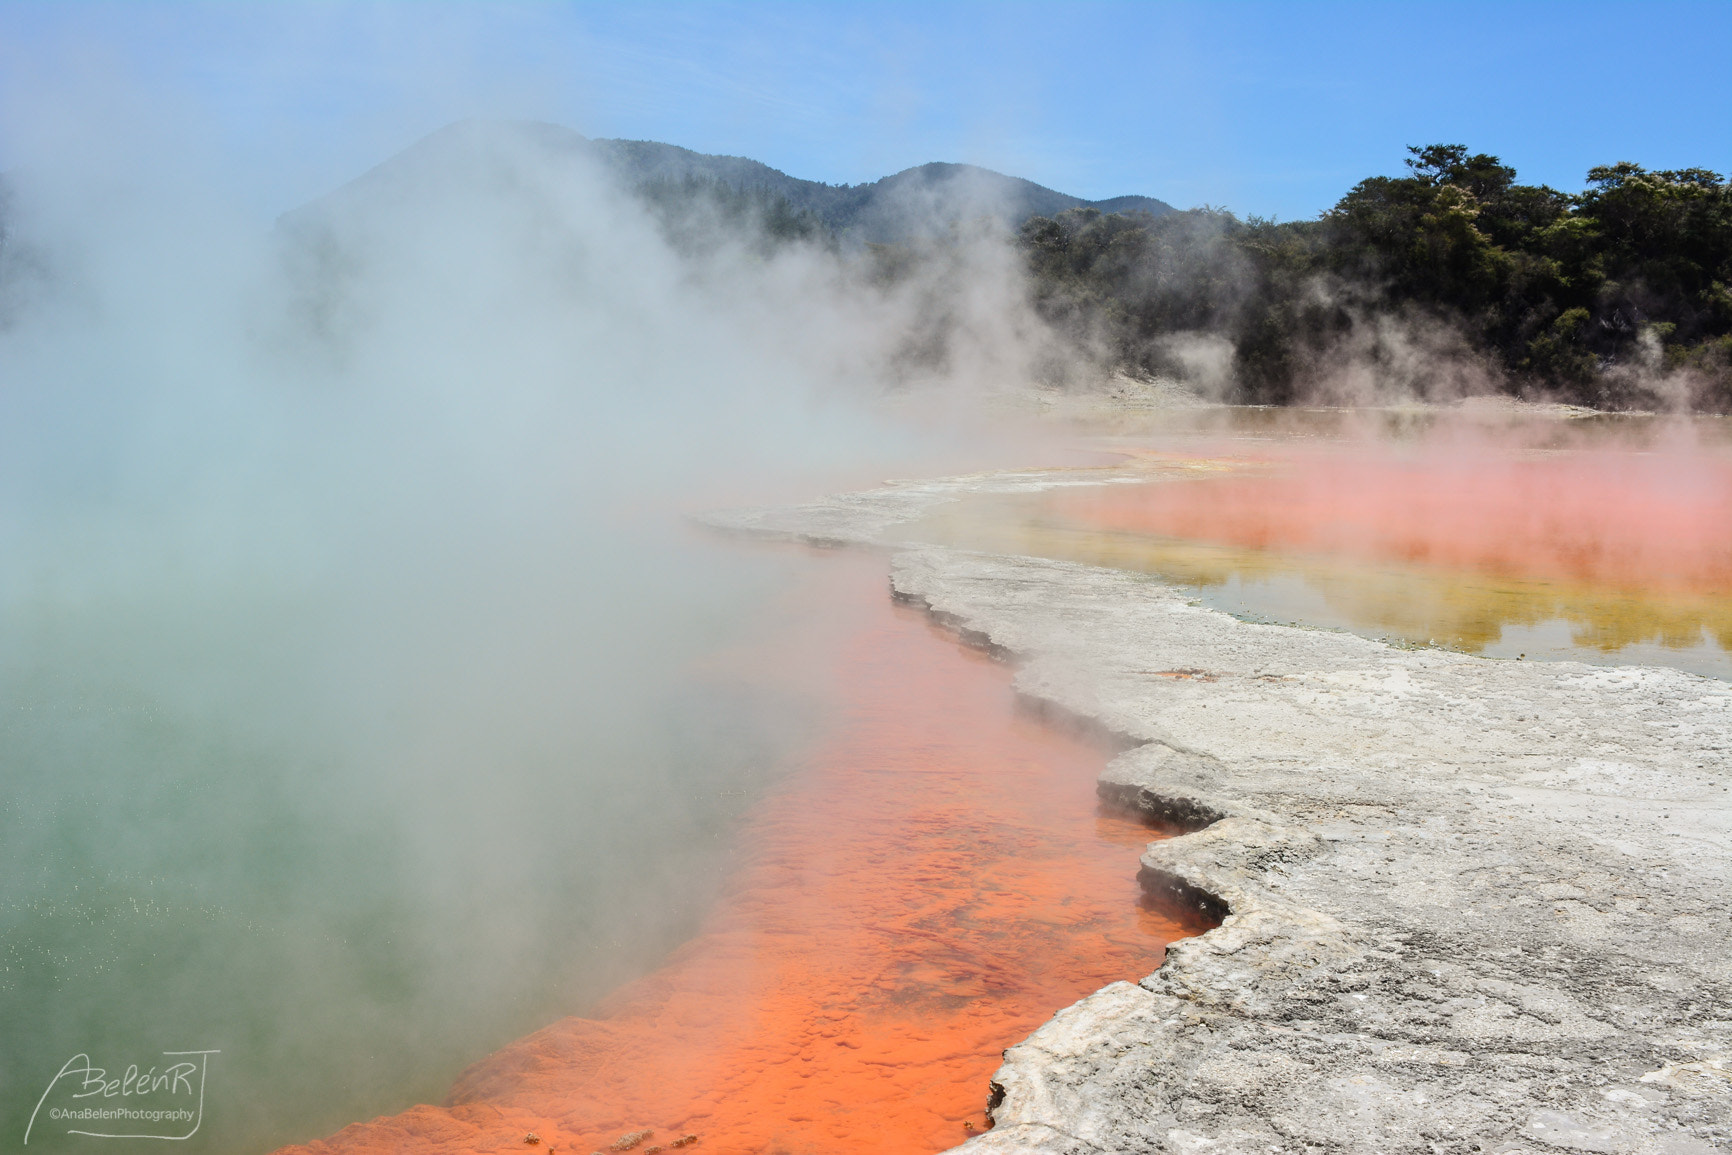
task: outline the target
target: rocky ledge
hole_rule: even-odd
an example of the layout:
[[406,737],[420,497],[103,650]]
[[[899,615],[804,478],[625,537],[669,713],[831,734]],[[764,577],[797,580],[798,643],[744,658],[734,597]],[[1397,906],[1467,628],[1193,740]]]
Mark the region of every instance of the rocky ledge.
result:
[[[1182,593],[1140,575],[1036,559],[914,548],[892,558],[892,590],[1018,666],[1017,685],[1031,704],[1117,733],[1128,748],[1102,775],[1102,798],[1184,826],[1191,833],[1151,845],[1141,861],[1148,889],[1224,916],[1219,928],[1173,946],[1154,975],[1113,984],[1065,1010],[1007,1054],[990,1092],[995,1128],[958,1149],[970,1153],[1609,1152],[1697,1155],[1732,1149],[1732,914],[1727,890],[1732,833],[1732,685],[1669,670],[1487,660],[1438,650],[1408,650],[1332,631],[1247,623],[1188,602]],[[733,530],[835,543],[882,544],[887,528],[956,487],[908,487],[723,522]]]

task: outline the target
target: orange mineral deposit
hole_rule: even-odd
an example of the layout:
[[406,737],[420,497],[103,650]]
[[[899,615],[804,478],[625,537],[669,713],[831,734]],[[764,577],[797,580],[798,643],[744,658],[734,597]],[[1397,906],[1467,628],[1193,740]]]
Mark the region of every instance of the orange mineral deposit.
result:
[[1167,942],[1202,929],[1181,915],[1148,908],[1135,881],[1139,848],[1156,834],[1131,819],[1099,812],[1093,784],[1107,753],[1017,711],[1008,669],[935,628],[921,611],[894,606],[885,595],[881,558],[827,557],[824,611],[847,622],[820,683],[833,698],[831,727],[810,756],[759,806],[742,836],[737,875],[700,934],[653,973],[619,991],[590,1017],[564,1019],[476,1064],[459,1079],[447,1102],[356,1125],[299,1151],[321,1153],[523,1151],[530,1132],[542,1139],[538,1150],[601,1152],[635,1131],[652,1130],[634,1150],[685,1143],[695,1152],[935,1153],[982,1130],[989,1079],[1002,1055],[1060,1008],[1115,980],[1140,978],[1160,964]]
[[1608,450],[1518,455],[1454,442],[1409,453],[1375,446],[1273,456],[1254,471],[1100,491],[1060,502],[1068,516],[1103,528],[1266,550],[1351,557],[1622,589],[1713,594],[1732,593],[1732,460],[1689,449],[1636,452]]

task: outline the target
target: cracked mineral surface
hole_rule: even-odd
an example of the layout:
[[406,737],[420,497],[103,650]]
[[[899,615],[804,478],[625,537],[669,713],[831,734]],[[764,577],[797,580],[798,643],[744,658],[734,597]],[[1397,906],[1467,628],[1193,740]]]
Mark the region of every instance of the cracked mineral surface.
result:
[[[1183,593],[1145,576],[1065,562],[913,547],[891,558],[893,592],[1017,665],[1017,688],[1033,705],[1119,734],[1127,747],[1100,779],[1101,797],[1192,828],[1142,855],[1145,887],[1226,915],[1220,928],[1174,945],[1156,973],[1115,983],[1069,1007],[1008,1052],[991,1088],[994,1128],[959,1149],[971,1152],[1620,1152],[1688,1155],[1732,1149],[1732,921],[1727,855],[1732,846],[1732,685],[1674,670],[1489,660],[1445,651],[1401,649],[1351,634],[1248,622],[1188,602]],[[1014,474],[902,484],[793,509],[741,512],[709,519],[720,528],[824,544],[887,545],[896,526],[961,493],[1051,485],[1049,475]]]

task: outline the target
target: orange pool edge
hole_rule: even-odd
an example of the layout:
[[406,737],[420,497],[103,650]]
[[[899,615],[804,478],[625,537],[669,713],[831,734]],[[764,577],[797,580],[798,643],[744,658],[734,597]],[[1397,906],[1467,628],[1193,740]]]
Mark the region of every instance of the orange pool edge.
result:
[[917,609],[893,605],[885,592],[881,558],[832,554],[820,562],[824,612],[845,616],[844,641],[826,656],[834,724],[803,764],[756,807],[740,840],[739,867],[704,928],[654,972],[614,993],[588,1017],[568,1017],[495,1053],[462,1073],[443,1106],[417,1106],[284,1153],[606,1151],[625,1135],[649,1129],[640,1153],[695,1135],[691,1149],[722,1153],[910,1152],[947,1150],[987,1125],[983,1112],[1000,1054],[1068,1004],[1114,981],[1139,979],[1160,965],[1167,943],[1208,928],[1195,915],[1151,906],[1137,883],[1140,848],[1160,833],[1097,803],[1095,781],[1110,752],[1018,710],[1008,668],[958,643]]

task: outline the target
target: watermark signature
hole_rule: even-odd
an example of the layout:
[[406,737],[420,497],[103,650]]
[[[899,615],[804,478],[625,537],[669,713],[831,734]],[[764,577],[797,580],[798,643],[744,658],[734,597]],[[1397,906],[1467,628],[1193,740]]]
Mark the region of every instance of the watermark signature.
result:
[[130,1063],[120,1075],[111,1078],[107,1069],[95,1066],[89,1054],[79,1052],[67,1061],[47,1086],[28,1122],[23,1141],[27,1146],[39,1115],[46,1124],[70,1124],[63,1133],[99,1138],[186,1140],[201,1126],[209,1058],[220,1050],[161,1052],[167,1063],[142,1069]]

